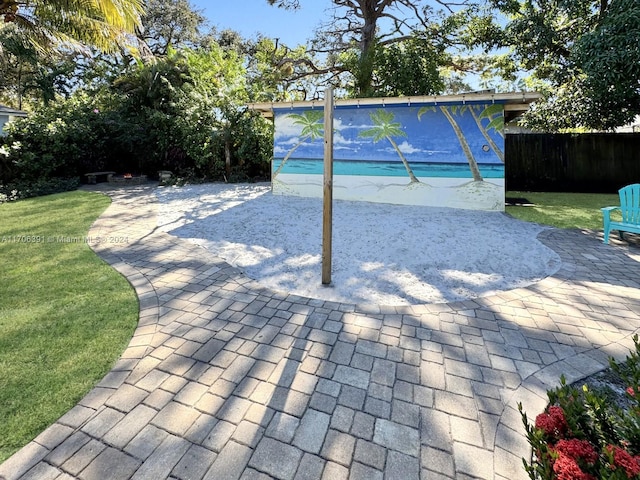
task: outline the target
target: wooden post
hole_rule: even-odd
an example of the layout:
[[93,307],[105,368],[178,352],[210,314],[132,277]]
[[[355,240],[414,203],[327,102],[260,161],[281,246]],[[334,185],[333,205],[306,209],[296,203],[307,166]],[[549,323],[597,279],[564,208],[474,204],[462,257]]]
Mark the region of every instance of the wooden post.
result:
[[333,130],[334,108],[333,89],[330,87],[325,90],[324,119],[324,169],[323,204],[323,228],[322,251],[322,284],[327,285],[331,284],[332,251],[332,211],[333,189]]

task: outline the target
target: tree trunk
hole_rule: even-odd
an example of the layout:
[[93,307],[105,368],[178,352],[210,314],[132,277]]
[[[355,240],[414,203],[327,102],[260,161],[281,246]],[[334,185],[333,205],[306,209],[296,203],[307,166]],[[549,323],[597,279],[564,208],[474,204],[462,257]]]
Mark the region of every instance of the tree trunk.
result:
[[18,83],[17,87],[18,97],[18,109],[22,110],[23,97],[22,84],[22,63],[20,60],[18,71],[18,79],[17,83]]
[[272,180],[276,178],[283,168],[286,162],[291,156],[295,150],[303,144],[309,137],[310,136],[306,136],[301,139],[294,147],[292,147],[284,158],[277,170],[273,173],[272,178]]
[[410,183],[420,183],[419,179],[415,176],[408,162],[402,153],[395,141],[391,137],[387,136],[386,137],[389,141],[398,154],[404,165],[410,178]]
[[504,153],[500,149],[482,125],[480,118],[476,114],[472,106],[470,106],[469,109],[479,129],[494,152],[502,163],[505,163]]
[[230,142],[231,141],[227,140],[224,147],[225,153],[225,169],[228,177],[231,173],[231,147]]
[[359,0],[358,3],[362,13],[362,18],[364,23],[361,34],[360,49],[360,71],[357,80],[358,97],[367,96],[371,94],[373,70],[373,56],[375,52],[377,21],[380,15],[376,10],[376,2],[369,0]]
[[440,106],[440,109],[450,123],[459,141],[464,153],[467,158],[474,181],[484,181],[480,173],[477,163],[462,131],[450,112],[444,106]]

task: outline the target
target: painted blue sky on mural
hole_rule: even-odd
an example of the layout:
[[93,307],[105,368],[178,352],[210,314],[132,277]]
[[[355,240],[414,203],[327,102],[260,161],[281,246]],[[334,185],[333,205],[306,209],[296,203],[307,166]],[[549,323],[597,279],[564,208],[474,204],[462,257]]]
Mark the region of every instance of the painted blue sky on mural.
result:
[[[384,107],[336,107],[334,122],[334,158],[338,160],[389,161],[398,161],[398,155],[391,143],[384,138],[373,144],[372,138],[362,137],[360,133],[374,127],[370,114],[380,109],[394,113],[394,121],[405,134],[392,137],[409,162],[448,163],[468,163],[467,158],[451,124],[438,105],[427,111],[418,120],[418,113],[422,106],[393,105]],[[474,106],[474,112],[478,118],[486,105],[468,105],[447,106],[466,140],[477,162],[484,164],[499,164],[503,163],[492,149],[469,109]],[[301,114],[308,109],[275,109],[275,118],[274,157],[282,159],[300,140],[302,126],[296,124],[290,114]],[[295,149],[294,158],[319,159],[323,157],[323,137],[312,140],[307,140]],[[479,119],[485,128],[485,132],[503,152],[505,139],[494,129],[487,129],[490,119]]]

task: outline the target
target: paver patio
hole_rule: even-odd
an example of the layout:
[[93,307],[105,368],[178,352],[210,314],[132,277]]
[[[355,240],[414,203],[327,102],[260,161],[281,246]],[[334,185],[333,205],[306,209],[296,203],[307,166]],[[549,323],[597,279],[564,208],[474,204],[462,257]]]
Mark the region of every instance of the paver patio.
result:
[[516,404],[520,401],[531,415],[545,407],[547,389],[556,385],[562,373],[572,382],[606,367],[608,355],[623,359],[633,345],[631,337],[640,328],[640,247],[615,241],[607,247],[595,232],[547,230],[539,238],[562,257],[562,267],[556,274],[532,286],[464,302],[396,307],[331,303],[268,290],[198,246],[156,230],[156,204],[152,186],[109,190],[113,203],[93,226],[89,237],[102,238],[91,245],[98,254],[129,279],[140,300],[140,321],[131,343],[111,372],[75,407],[0,467],[0,476],[6,480],[47,479],[271,479],[527,479],[520,457],[530,455]]

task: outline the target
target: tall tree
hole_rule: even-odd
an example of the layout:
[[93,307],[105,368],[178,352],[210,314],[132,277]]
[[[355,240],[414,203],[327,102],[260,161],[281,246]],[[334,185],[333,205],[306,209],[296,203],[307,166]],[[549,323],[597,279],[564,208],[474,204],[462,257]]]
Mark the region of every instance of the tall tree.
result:
[[[329,20],[321,26],[309,51],[320,55],[327,60],[325,65],[319,66],[308,60],[290,61],[294,66],[301,67],[297,75],[328,75],[330,83],[335,83],[336,76],[346,72],[352,75],[352,91],[354,96],[368,96],[376,93],[375,76],[376,62],[389,57],[379,52],[390,46],[419,38],[441,55],[440,61],[445,62],[444,49],[460,44],[454,34],[470,22],[478,13],[474,0],[436,0],[441,8],[436,10],[428,0],[334,0]],[[272,5],[290,9],[301,8],[299,0],[266,0]],[[434,85],[429,85],[422,94],[434,89]],[[435,89],[441,88],[442,82],[435,81]],[[404,49],[417,44],[405,43]],[[386,78],[392,82],[400,79]],[[285,56],[282,63],[289,61]]]
[[640,114],[640,3],[636,0],[614,0],[608,6],[603,17],[599,19],[596,28],[582,36],[576,47],[576,60],[586,77],[586,84],[592,101],[599,113],[594,124],[609,128],[625,124]]
[[511,59],[519,68],[530,73],[529,85],[547,94],[547,102],[536,106],[525,118],[530,126],[551,131],[579,127],[602,129],[610,129],[628,122],[640,113],[640,49],[637,42],[640,37],[640,3],[636,0],[530,0],[523,2],[512,0],[492,0],[493,4],[510,18],[500,38],[490,37],[489,45],[511,48]]
[[144,31],[142,33],[142,38],[150,48],[154,55],[166,55],[170,47],[177,49],[185,47],[195,48],[203,43],[205,35],[202,31],[206,26],[207,22],[202,10],[194,8],[189,0],[147,0],[145,14],[143,18]]
[[87,0],[79,1],[57,0],[0,0],[0,26],[7,23],[14,23],[25,32],[33,45],[41,49],[46,49],[63,43],[67,47],[94,46],[104,51],[111,52],[123,48],[136,49],[135,37],[136,29],[140,27],[143,10],[142,0]]
[[[304,45],[291,49],[278,41],[262,37],[250,45],[246,50],[249,90],[251,101],[259,102],[270,101],[286,101],[305,100],[311,98],[319,98],[322,84],[310,75],[294,73],[294,64],[314,65]],[[327,72],[313,71],[318,75],[322,75]]]
[[405,96],[428,95],[441,93],[445,86],[440,71],[440,67],[445,53],[441,48],[433,46],[428,40],[414,35],[408,39],[382,47],[376,49],[373,63],[371,92],[373,96],[385,97],[394,96]]
[[45,54],[34,47],[14,25],[8,25],[0,30],[0,103],[5,103],[19,109],[24,109],[34,105],[51,101],[59,94],[67,95],[73,87],[73,78],[76,65],[74,54],[67,52],[52,52]]

